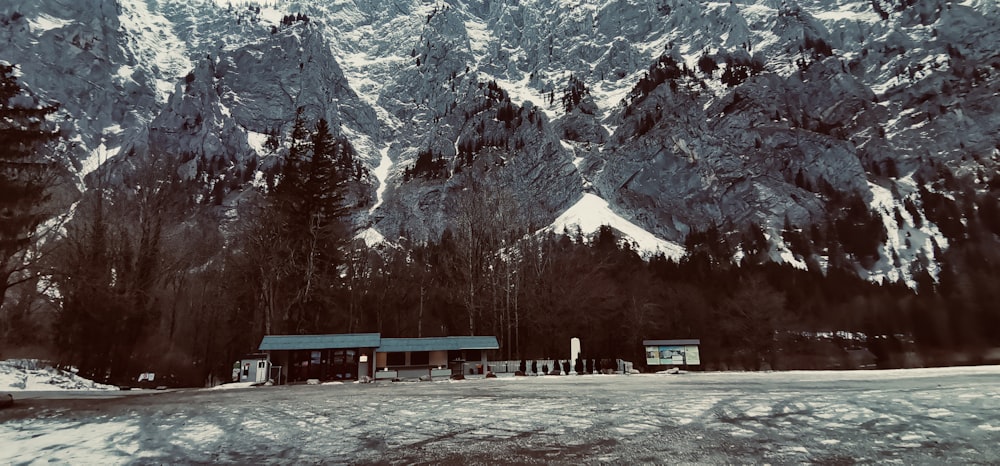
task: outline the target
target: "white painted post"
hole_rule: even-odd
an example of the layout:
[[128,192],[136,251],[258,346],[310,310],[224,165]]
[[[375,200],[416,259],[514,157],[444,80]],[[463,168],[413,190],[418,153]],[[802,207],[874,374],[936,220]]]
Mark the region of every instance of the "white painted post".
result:
[[576,360],[581,351],[581,346],[580,339],[576,337],[571,338],[570,353],[570,370],[575,373],[576,364]]

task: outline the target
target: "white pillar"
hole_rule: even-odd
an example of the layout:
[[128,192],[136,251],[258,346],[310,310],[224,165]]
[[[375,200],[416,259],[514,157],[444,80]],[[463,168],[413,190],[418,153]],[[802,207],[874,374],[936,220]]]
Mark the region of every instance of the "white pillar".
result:
[[569,356],[570,364],[570,370],[575,373],[576,364],[576,360],[581,351],[580,339],[576,337],[571,338],[570,351],[570,358]]

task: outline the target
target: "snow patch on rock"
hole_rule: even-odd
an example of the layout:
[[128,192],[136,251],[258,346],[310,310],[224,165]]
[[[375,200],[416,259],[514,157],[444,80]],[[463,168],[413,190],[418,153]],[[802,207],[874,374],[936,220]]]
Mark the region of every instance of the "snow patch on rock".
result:
[[391,159],[388,154],[390,147],[387,145],[379,150],[380,156],[380,160],[379,164],[372,172],[378,181],[378,186],[376,192],[376,201],[369,210],[370,214],[374,213],[378,207],[382,205],[384,198],[384,194],[387,187],[387,183],[389,172],[393,164]]
[[548,227],[542,231],[552,231],[558,233],[565,231],[573,231],[578,227],[583,234],[590,235],[596,232],[604,225],[608,225],[622,234],[625,240],[635,243],[640,253],[646,256],[662,253],[668,258],[679,259],[685,252],[683,247],[675,243],[659,238],[612,211],[607,201],[593,194],[585,193],[578,202],[563,213]]
[[381,243],[385,242],[385,238],[378,230],[373,227],[369,227],[359,232],[355,237],[355,239],[363,240],[368,247],[371,247]]
[[71,24],[70,20],[59,18],[43,13],[29,20],[33,29],[46,31],[55,29],[59,29]]
[[[175,35],[170,21],[157,12],[150,11],[145,2],[134,1],[122,3],[122,13],[119,17],[123,30],[130,32],[127,40],[133,43],[132,50],[140,54],[137,58],[149,69],[158,69],[163,71],[162,76],[181,77],[194,66],[186,54],[187,45]],[[175,81],[165,78],[157,79],[156,86],[159,103],[166,103],[175,88]]]

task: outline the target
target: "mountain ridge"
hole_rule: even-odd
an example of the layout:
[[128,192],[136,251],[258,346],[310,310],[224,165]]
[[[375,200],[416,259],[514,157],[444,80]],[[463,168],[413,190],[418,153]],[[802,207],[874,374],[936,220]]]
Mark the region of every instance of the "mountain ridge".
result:
[[[89,0],[79,6],[50,0],[12,3],[2,10],[8,41],[14,43],[0,58],[21,64],[26,85],[63,104],[83,176],[103,160],[151,150],[191,154],[185,172],[230,205],[284,149],[266,147],[267,138],[287,135],[297,106],[330,121],[336,133],[348,137],[371,174],[354,197],[353,223],[372,237],[434,240],[447,228],[456,193],[487,173],[512,192],[529,223],[545,227],[587,194],[602,197],[617,214],[665,240],[681,244],[690,233],[720,227],[739,245],[742,231],[756,224],[770,239],[770,258],[806,267],[811,262],[825,268],[836,253],[828,246],[793,252],[784,236],[820,225],[841,225],[848,236],[871,230],[851,222],[880,226],[885,234],[875,249],[840,237],[857,272],[871,279],[913,282],[913,264],[925,262],[934,276],[938,252],[953,241],[936,223],[949,220],[925,211],[921,190],[942,195],[972,189],[972,199],[988,195],[998,159],[1000,118],[994,110],[999,68],[997,7],[986,1],[816,1],[810,2],[546,1],[468,3],[384,2],[162,2]],[[427,151],[447,167],[440,177],[408,175]],[[858,197],[869,210],[854,221],[842,217],[840,197]],[[941,170],[973,184],[961,189],[933,187]],[[72,84],[79,68],[89,70],[88,84]],[[308,19],[281,24],[287,13],[303,13]],[[100,91],[90,100],[80,99],[87,85]],[[968,224],[975,206],[959,218]]]

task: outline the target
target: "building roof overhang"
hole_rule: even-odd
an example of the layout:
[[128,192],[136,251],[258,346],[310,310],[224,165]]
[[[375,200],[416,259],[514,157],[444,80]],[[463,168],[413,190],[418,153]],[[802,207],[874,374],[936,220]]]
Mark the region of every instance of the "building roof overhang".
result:
[[700,345],[700,339],[677,339],[673,340],[643,340],[643,346],[677,346]]
[[358,348],[376,348],[377,352],[387,353],[393,352],[440,351],[465,350],[495,350],[500,348],[496,336],[457,336],[414,338],[382,338],[379,333],[365,333],[361,334],[294,335],[268,335],[263,338],[258,349],[262,351],[339,349]]
[[304,335],[268,335],[263,338],[259,347],[260,351],[279,350],[305,350],[328,349],[367,348],[377,348],[381,343],[380,333],[358,333],[352,334]]
[[380,352],[446,351],[459,350],[492,350],[499,349],[499,345],[495,336],[450,336],[446,337],[408,338],[383,338],[382,343],[376,351]]

